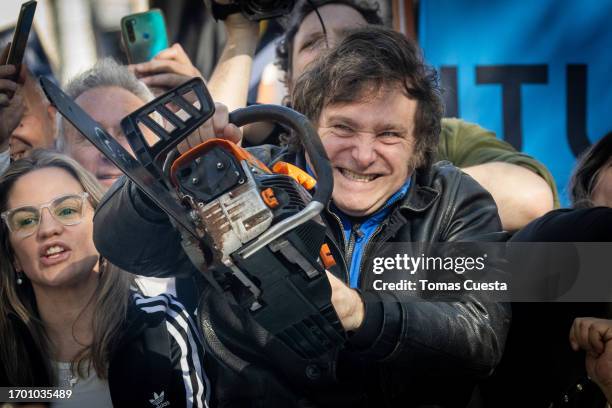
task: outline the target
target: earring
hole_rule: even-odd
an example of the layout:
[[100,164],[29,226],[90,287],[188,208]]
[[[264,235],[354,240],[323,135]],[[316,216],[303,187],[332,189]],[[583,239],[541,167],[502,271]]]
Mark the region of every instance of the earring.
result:
[[23,284],[23,272],[17,272],[17,277],[16,281],[17,285],[19,285]]

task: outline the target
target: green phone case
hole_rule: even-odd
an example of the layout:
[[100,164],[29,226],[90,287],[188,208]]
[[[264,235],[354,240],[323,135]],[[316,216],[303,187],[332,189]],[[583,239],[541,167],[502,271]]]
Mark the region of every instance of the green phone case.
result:
[[123,17],[121,21],[121,28],[123,40],[126,48],[129,63],[134,64],[149,61],[162,50],[168,47],[168,40],[164,18],[162,11],[158,9],[153,9],[146,12],[133,14]]

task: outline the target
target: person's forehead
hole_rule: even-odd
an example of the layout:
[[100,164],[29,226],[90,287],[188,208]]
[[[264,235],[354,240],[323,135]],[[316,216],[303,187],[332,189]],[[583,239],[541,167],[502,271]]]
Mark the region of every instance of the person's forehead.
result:
[[[363,26],[368,23],[365,19],[355,8],[342,4],[330,4],[317,8],[325,25],[327,31],[342,32]],[[304,19],[300,25],[296,38],[308,36],[313,33],[322,31],[321,24],[315,11],[311,11]]]
[[356,96],[353,101],[329,104],[323,107],[320,117],[328,120],[332,118],[341,118],[352,121],[357,124],[363,122],[370,122],[374,121],[380,124],[399,126],[405,124],[408,117],[412,117],[417,107],[417,101],[407,96],[399,86],[395,84],[376,89],[367,86],[360,95]]
[[123,118],[145,104],[138,96],[123,88],[114,86],[110,87],[98,87],[87,90],[77,97],[75,101],[81,108],[95,120],[100,123],[106,128],[117,127]]
[[83,188],[78,181],[69,172],[64,169],[56,167],[44,167],[30,172],[20,177],[15,183],[11,189],[8,202],[9,208],[13,208],[28,205],[39,205],[64,194],[70,194],[83,192]]

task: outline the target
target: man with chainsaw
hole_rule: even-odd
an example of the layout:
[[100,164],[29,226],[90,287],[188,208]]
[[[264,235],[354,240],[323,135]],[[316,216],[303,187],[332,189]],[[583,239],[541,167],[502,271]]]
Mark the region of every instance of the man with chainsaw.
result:
[[[377,251],[385,243],[483,241],[497,240],[501,229],[497,208],[489,193],[467,175],[447,163],[431,163],[439,133],[442,107],[434,72],[425,65],[415,44],[401,35],[385,28],[367,27],[352,32],[296,82],[291,105],[309,118],[317,130],[333,169],[334,186],[332,199],[323,214],[329,233],[331,250],[341,267],[329,274],[332,304],[348,338],[329,361],[304,361],[270,347],[269,337],[250,321],[250,313],[226,301],[222,294],[204,288],[203,301],[207,306],[199,317],[206,341],[219,364],[213,400],[222,406],[466,406],[475,381],[489,375],[501,357],[510,318],[507,305],[493,302],[476,292],[450,302],[411,301],[401,292],[373,290],[372,263]],[[96,213],[94,237],[98,249],[108,260],[125,269],[153,276],[170,276],[180,270],[195,269],[181,249],[180,238],[166,215],[127,180],[116,182]],[[283,160],[312,173],[310,159],[297,144],[284,148],[263,145],[249,151],[267,165]],[[212,121],[211,137],[224,131]]]
[[[471,176],[490,192],[496,202],[504,230],[515,231],[534,219],[559,206],[555,183],[550,173],[545,166],[526,154],[518,152],[506,142],[497,138],[494,133],[475,124],[456,118],[442,118],[439,142],[434,156],[436,161],[447,160]],[[276,64],[288,95],[283,102],[290,103],[295,83],[311,62],[320,59],[323,51],[341,41],[349,30],[369,25],[383,26],[383,22],[375,2],[359,0],[298,0],[290,15],[286,19],[285,30],[276,47]],[[224,83],[211,81],[209,88],[214,97],[223,95],[221,102],[229,104],[238,100],[240,96],[245,100],[249,91],[250,75],[244,75],[244,70],[250,68],[245,57],[252,56],[247,50],[256,50],[258,24],[247,20],[239,13],[228,15],[224,22],[229,39],[211,79],[228,78]],[[256,144],[275,143],[283,136],[282,126],[262,122],[244,128],[244,143]],[[223,94],[219,91],[220,85],[225,85]],[[232,98],[224,97],[231,94]]]

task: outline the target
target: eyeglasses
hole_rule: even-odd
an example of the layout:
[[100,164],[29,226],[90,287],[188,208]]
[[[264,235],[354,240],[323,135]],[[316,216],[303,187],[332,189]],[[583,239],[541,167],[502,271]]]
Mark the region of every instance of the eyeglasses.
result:
[[10,232],[21,238],[25,238],[36,232],[40,223],[43,209],[47,208],[50,214],[59,222],[67,226],[76,225],[82,221],[84,205],[85,200],[90,196],[87,192],[77,194],[70,194],[61,196],[39,206],[25,206],[5,211],[0,215],[6,224]]

